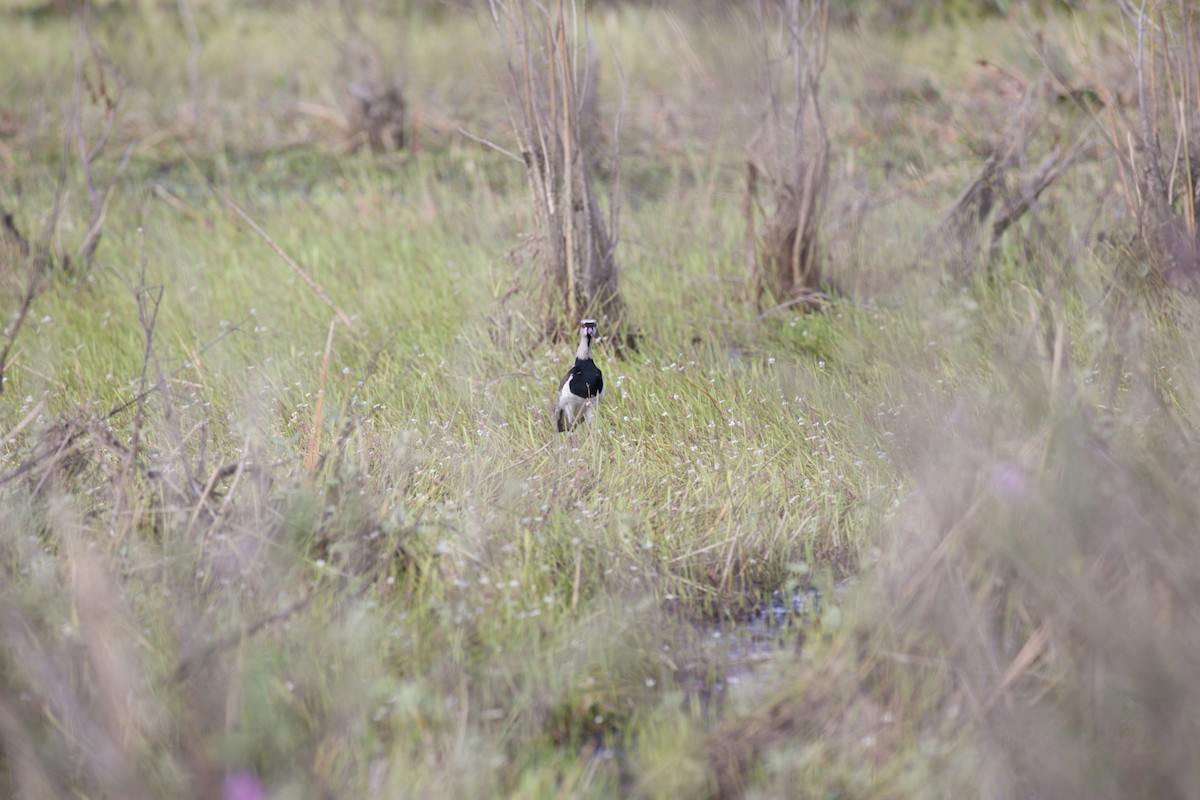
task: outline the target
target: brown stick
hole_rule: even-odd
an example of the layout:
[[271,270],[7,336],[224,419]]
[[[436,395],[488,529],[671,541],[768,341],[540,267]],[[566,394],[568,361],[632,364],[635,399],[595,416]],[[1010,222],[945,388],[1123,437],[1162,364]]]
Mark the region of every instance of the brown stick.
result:
[[348,328],[353,329],[353,323],[343,310],[332,300],[324,290],[280,245],[276,243],[268,233],[235,202],[229,196],[222,196],[223,201],[261,237],[290,267],[321,300],[335,312],[344,325]]
[[39,292],[45,277],[35,269],[31,271],[29,283],[14,321],[6,335],[4,347],[0,352],[0,394],[3,394],[5,386],[3,376],[9,364],[9,358],[16,341],[17,336],[27,317],[33,301]]

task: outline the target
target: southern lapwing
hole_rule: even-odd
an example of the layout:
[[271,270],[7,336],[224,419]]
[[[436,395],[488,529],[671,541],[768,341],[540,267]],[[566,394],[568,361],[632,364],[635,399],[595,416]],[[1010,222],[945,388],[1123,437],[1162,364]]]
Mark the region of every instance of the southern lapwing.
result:
[[592,319],[583,319],[580,325],[580,340],[574,364],[567,373],[560,386],[555,415],[557,430],[561,432],[572,430],[581,418],[591,421],[604,392],[602,372],[594,363],[592,355],[592,343],[596,333],[596,321]]

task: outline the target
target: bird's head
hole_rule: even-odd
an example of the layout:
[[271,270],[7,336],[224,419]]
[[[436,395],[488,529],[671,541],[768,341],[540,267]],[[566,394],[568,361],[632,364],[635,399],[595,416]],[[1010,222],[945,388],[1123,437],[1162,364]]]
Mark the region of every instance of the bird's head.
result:
[[579,359],[592,359],[592,342],[596,335],[597,327],[595,319],[583,319],[580,324],[580,341],[576,356]]

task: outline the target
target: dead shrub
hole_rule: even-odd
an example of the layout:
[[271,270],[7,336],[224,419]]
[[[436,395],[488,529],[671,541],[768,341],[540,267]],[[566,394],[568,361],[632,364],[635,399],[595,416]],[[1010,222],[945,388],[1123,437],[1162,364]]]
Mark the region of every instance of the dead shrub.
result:
[[1200,232],[1197,227],[1197,207],[1200,203],[1200,142],[1195,133],[1200,125],[1200,26],[1195,7],[1186,3],[1133,4],[1130,0],[1119,0],[1117,4],[1131,34],[1126,44],[1136,86],[1130,103],[1124,85],[1098,85],[1106,109],[1097,116],[1087,104],[1087,97],[1072,87],[1060,61],[1043,53],[1042,58],[1066,96],[1082,107],[1103,137],[1117,167],[1117,183],[1125,217],[1136,221],[1126,253],[1131,275],[1152,277],[1151,283],[1168,286],[1195,297],[1200,291]]
[[1033,166],[1030,151],[1048,126],[1047,114],[1049,93],[1047,76],[1041,75],[1023,85],[1020,99],[1009,117],[1009,123],[987,156],[979,173],[958,196],[941,220],[926,236],[925,254],[946,263],[955,278],[964,279],[993,264],[999,254],[1003,237],[1025,216],[1034,212],[1043,193],[1062,176],[1089,139],[1085,132],[1067,143],[1060,142],[1062,131],[1056,131],[1048,152]]
[[340,70],[345,80],[342,103],[346,122],[345,146],[351,153],[368,145],[373,152],[400,150],[406,146],[407,107],[403,80],[394,70],[390,69],[377,41],[365,31],[359,22],[357,5],[347,0],[339,0],[338,4],[345,32],[340,55]]
[[520,0],[491,0],[490,7],[495,26],[503,39],[505,58],[502,86],[517,138],[531,199],[534,225],[533,245],[539,267],[537,313],[544,321],[544,329],[553,340],[569,336],[581,316],[597,317],[619,346],[636,346],[619,285],[619,271],[615,252],[619,237],[618,166],[606,221],[593,182],[587,130],[596,126],[594,60],[586,54],[583,3],[560,1],[546,5]]
[[[798,305],[810,310],[819,306],[822,286],[820,227],[829,192],[830,142],[820,103],[820,81],[826,62],[829,24],[829,4],[823,0],[788,0],[782,5],[758,3],[759,21],[763,37],[766,104],[765,121],[747,147],[747,185],[743,211],[746,221],[746,262],[751,290],[760,312],[765,302]],[[764,188],[770,199],[770,210],[764,209],[758,193]],[[779,64],[791,65],[790,77],[781,76]],[[785,82],[789,99],[783,100]]]
[[1200,34],[1195,9],[1187,5],[1156,4],[1154,18],[1147,16],[1145,3],[1135,10],[1128,1],[1118,3],[1136,30],[1136,53],[1138,114],[1136,128],[1129,123],[1126,132],[1139,141],[1140,148],[1127,154],[1127,169],[1122,172],[1132,182],[1126,192],[1136,199],[1139,238],[1149,246],[1167,283],[1195,295],[1200,288],[1200,242],[1197,231],[1197,206],[1200,201],[1200,142],[1194,135],[1200,122]]
[[348,147],[353,151],[361,148],[364,142],[375,152],[382,152],[402,149],[405,145],[405,104],[402,86],[396,83],[377,82],[366,84],[354,82],[347,85],[346,90],[348,108]]

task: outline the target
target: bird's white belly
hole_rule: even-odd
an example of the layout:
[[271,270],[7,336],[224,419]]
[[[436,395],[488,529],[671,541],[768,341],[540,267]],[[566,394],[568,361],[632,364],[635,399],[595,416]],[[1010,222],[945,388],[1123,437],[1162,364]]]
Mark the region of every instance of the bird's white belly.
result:
[[569,380],[562,387],[558,401],[558,408],[566,412],[569,422],[573,422],[583,412],[590,421],[596,407],[603,396],[603,389],[596,397],[584,398],[574,394],[570,391]]

